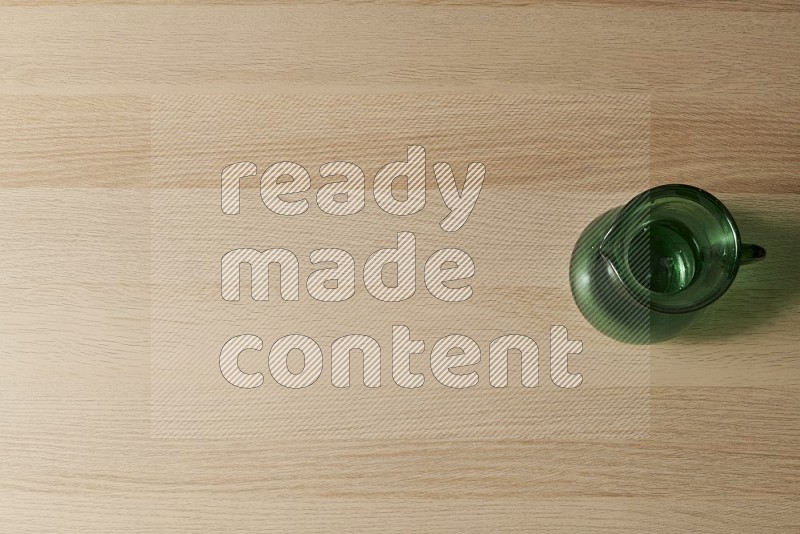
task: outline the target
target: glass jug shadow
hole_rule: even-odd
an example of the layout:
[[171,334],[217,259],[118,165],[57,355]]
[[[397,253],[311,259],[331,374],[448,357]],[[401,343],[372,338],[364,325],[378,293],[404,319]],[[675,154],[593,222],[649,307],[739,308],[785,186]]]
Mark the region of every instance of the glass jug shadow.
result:
[[718,199],[704,190],[689,185],[671,184],[653,188],[640,194],[624,206],[613,209],[594,220],[579,237],[572,254],[570,266],[570,280],[573,297],[582,314],[597,330],[618,341],[641,344],[660,342],[675,336],[695,320],[705,307],[717,300],[730,287],[738,272],[739,266],[765,257],[765,250],[757,245],[743,244],[733,217]]

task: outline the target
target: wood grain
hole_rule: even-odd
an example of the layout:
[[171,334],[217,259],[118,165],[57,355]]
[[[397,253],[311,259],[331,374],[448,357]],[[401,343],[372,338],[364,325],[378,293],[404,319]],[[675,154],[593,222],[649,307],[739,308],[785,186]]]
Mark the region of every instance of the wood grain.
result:
[[[293,530],[494,531],[796,531],[800,472],[798,278],[800,215],[800,124],[798,4],[791,2],[483,2],[380,2],[375,4],[210,2],[197,6],[166,2],[3,2],[0,11],[0,191],[3,258],[0,269],[5,305],[0,313],[0,402],[0,523],[9,532]],[[683,337],[651,349],[650,439],[641,440],[328,440],[157,440],[151,438],[150,281],[151,96],[169,94],[344,95],[643,94],[651,96],[651,182],[689,181],[715,192],[734,210],[746,238],[763,244],[770,253],[765,263],[742,271],[736,285]],[[99,195],[105,202],[89,209],[83,200]],[[86,255],[103,265],[99,280]]]
[[692,9],[652,10],[629,6],[609,8],[549,5],[534,8],[442,7],[414,7],[385,4],[343,7],[329,4],[317,6],[204,6],[188,8],[176,6],[1,8],[0,57],[4,72],[0,94],[149,93],[252,93],[311,94],[350,93],[412,93],[647,92],[655,94],[726,96],[772,93],[796,95],[798,84],[798,13],[749,12]]

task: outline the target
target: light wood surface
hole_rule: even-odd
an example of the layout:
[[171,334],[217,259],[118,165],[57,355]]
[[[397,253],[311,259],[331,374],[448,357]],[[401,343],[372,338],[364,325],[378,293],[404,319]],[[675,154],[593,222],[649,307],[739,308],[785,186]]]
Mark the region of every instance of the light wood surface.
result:
[[[0,269],[5,304],[0,314],[3,367],[0,377],[0,530],[11,532],[74,531],[452,531],[706,531],[783,532],[799,530],[800,446],[800,281],[800,178],[800,6],[792,2],[419,2],[264,4],[253,2],[20,2],[1,0],[0,5],[0,191],[3,258]],[[380,437],[268,436],[214,439],[166,439],[153,435],[151,284],[153,156],[154,95],[213,95],[286,98],[342,96],[342,102],[426,103],[454,95],[494,98],[539,95],[629,95],[649,98],[649,185],[683,181],[714,191],[732,209],[746,238],[768,248],[767,261],[742,271],[733,288],[682,338],[649,349],[649,429],[645,439],[585,439],[554,434],[526,439],[428,435]],[[581,200],[609,192],[624,198],[639,182],[613,181],[599,172],[591,181],[525,181],[524,160],[514,158],[503,137],[492,133],[489,146],[508,164],[506,177],[490,175],[482,202],[519,192],[549,190]],[[374,169],[387,150],[402,153],[406,137],[389,129],[377,136],[358,130],[349,141],[322,131],[298,142],[283,136],[269,142],[312,170],[338,150]],[[481,137],[463,120],[455,130],[419,140],[430,150],[463,166]],[[574,313],[567,286],[547,277],[530,291],[548,296],[559,313]],[[581,220],[551,215],[550,242],[566,250]],[[488,250],[478,229],[457,242]],[[369,245],[385,239],[377,229],[366,232]],[[563,146],[552,155],[556,163],[570,157]],[[489,209],[479,221],[501,220]],[[480,330],[468,321],[465,333]]]

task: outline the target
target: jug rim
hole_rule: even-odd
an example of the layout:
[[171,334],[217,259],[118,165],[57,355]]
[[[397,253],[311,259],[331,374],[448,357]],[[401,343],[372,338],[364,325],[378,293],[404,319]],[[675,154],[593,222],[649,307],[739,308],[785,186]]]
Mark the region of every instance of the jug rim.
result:
[[716,286],[715,290],[710,292],[692,303],[675,305],[658,300],[665,295],[652,290],[633,279],[633,275],[627,276],[619,271],[616,264],[603,251],[603,245],[615,231],[617,225],[613,224],[603,236],[599,250],[601,255],[607,260],[629,294],[642,304],[655,311],[668,314],[676,314],[687,313],[699,310],[711,304],[720,298],[729,288],[737,276],[742,257],[742,243],[740,231],[731,213],[727,208],[717,197],[705,190],[695,186],[679,183],[670,183],[653,187],[639,194],[628,202],[621,210],[617,217],[618,221],[639,207],[645,201],[663,196],[666,194],[686,197],[696,200],[698,196],[711,205],[722,217],[734,236],[734,245],[732,265],[725,280]]

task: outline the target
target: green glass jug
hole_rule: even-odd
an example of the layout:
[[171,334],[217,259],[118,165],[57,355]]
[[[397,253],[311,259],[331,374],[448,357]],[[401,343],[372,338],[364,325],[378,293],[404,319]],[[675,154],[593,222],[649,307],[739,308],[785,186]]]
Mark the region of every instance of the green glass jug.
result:
[[704,308],[719,298],[729,287],[737,275],[739,266],[765,257],[765,250],[757,245],[743,244],[736,223],[727,208],[715,197],[702,189],[682,184],[671,184],[653,188],[640,194],[624,206],[610,210],[593,221],[580,236],[573,250],[570,267],[570,280],[573,297],[584,317],[603,334],[622,342],[643,344],[659,342],[675,336],[694,321]]

